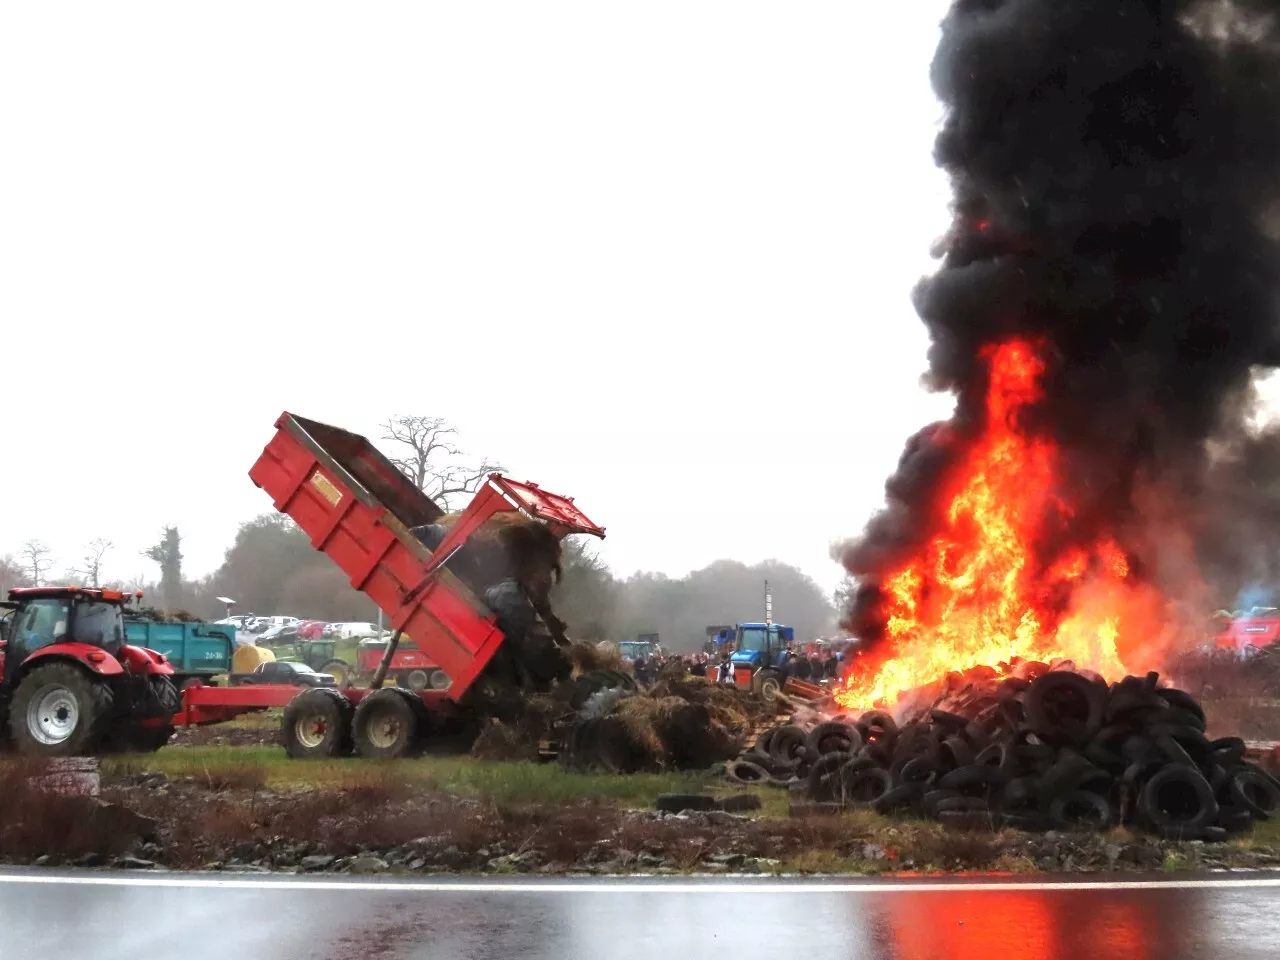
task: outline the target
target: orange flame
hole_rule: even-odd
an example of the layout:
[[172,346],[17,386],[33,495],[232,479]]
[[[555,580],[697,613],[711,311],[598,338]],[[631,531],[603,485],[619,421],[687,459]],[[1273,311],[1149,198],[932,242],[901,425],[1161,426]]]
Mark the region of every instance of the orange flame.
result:
[[837,691],[835,700],[848,709],[893,706],[903,693],[941,679],[950,672],[1022,658],[1047,661],[1062,657],[1112,678],[1127,672],[1116,643],[1122,631],[1151,631],[1154,621],[1147,593],[1132,581],[1125,551],[1107,536],[1086,548],[1069,547],[1044,567],[1034,553],[1047,518],[1072,514],[1056,489],[1060,466],[1059,450],[1050,440],[1026,436],[1019,426],[1019,413],[1039,399],[1045,364],[1033,344],[1015,340],[990,349],[983,355],[989,367],[985,430],[953,472],[934,534],[910,560],[881,581],[887,637],[880,648],[857,660]]

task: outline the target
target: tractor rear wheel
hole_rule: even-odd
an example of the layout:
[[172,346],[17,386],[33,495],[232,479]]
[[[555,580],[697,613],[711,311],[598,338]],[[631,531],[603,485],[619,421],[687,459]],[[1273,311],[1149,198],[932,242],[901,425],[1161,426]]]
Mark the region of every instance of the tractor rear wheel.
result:
[[352,706],[347,698],[332,688],[313,688],[292,699],[286,707],[282,719],[281,736],[287,755],[292,758],[330,758],[350,754],[352,747]]
[[27,754],[50,756],[90,755],[101,742],[113,709],[113,695],[106,682],[95,677],[83,668],[67,663],[53,663],[32,670],[19,684],[10,706],[9,723],[13,738],[20,751]]
[[323,664],[319,673],[332,675],[338,688],[344,689],[352,685],[353,673],[351,665],[340,659],[333,659]]
[[362,757],[371,758],[405,757],[418,747],[422,721],[421,701],[410,692],[396,688],[382,688],[371,693],[360,702],[355,711],[352,726],[352,737],[356,750]]
[[143,726],[136,724],[127,724],[111,730],[105,739],[105,743],[108,749],[134,753],[147,753],[157,751],[168,743],[175,731],[174,725],[166,724],[155,726]]

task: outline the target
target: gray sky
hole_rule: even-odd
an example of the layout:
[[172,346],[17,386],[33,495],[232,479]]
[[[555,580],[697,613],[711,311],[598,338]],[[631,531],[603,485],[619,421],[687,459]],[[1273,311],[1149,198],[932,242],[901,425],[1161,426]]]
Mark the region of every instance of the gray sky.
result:
[[458,423],[466,448],[501,459],[513,475],[570,495],[610,532],[603,553],[618,574],[649,568],[679,575],[719,557],[788,560],[831,587],[841,574],[827,556],[831,541],[855,533],[875,508],[906,435],[951,407],[918,387],[927,343],[908,296],[947,220],[947,184],[930,159],[939,110],[927,80],[944,0],[883,4],[841,2],[455,3],[258,3],[4,4],[0,20],[0,298],[6,444],[0,555],[38,536],[69,566],[94,536],[114,540],[107,575],[157,574],[140,553],[168,522],[181,527],[189,576],[214,570],[239,523],[272,506],[246,475],[283,408],[370,435],[390,413],[441,415]]

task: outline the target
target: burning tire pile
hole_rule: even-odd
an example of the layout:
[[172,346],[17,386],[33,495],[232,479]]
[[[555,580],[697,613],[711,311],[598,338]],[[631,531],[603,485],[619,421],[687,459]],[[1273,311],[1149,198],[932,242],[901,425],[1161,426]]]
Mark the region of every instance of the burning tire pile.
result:
[[805,728],[794,723],[769,729],[725,773],[734,782],[785,784],[818,804],[932,818],[949,825],[974,829],[1009,827],[1031,830],[1102,830],[1122,823],[1173,839],[1222,840],[1280,812],[1280,782],[1245,759],[1245,743],[1237,737],[1209,739],[1201,706],[1185,691],[1159,686],[1157,673],[1108,684],[1095,674],[1023,661],[1002,677],[993,668],[977,668],[964,675],[964,693],[900,726],[889,714],[877,711],[839,717]]

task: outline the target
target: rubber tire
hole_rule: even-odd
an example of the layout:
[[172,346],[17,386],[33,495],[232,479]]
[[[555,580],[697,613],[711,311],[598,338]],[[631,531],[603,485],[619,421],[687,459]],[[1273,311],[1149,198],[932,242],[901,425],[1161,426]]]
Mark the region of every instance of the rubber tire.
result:
[[104,744],[107,748],[127,753],[153,753],[165,746],[175,733],[175,727],[169,724],[157,726],[145,727],[135,724],[125,724],[112,729],[104,739]]
[[[1107,798],[1091,791],[1075,790],[1055,798],[1049,805],[1049,818],[1057,829],[1102,831],[1113,825],[1115,817],[1114,810]],[[1068,817],[1068,811],[1082,807],[1088,807],[1093,816],[1085,817]]]
[[431,672],[429,684],[430,689],[443,692],[448,690],[452,684],[452,680],[444,670],[438,668]]
[[816,802],[844,802],[841,772],[846,763],[854,759],[851,753],[841,753],[829,753],[817,758],[813,763],[806,779],[807,785],[807,793],[810,799]]
[[[1209,783],[1194,767],[1172,764],[1159,770],[1147,782],[1139,795],[1138,808],[1143,817],[1154,830],[1170,838],[1194,838],[1199,836],[1204,828],[1212,824],[1218,813],[1219,808]],[[1180,782],[1191,794],[1197,803],[1194,816],[1183,819],[1172,818],[1158,803],[1161,790],[1171,784]]]
[[430,683],[430,676],[427,671],[420,669],[415,669],[404,674],[405,684],[410,691],[417,693],[427,689]]
[[837,753],[855,753],[862,745],[861,737],[854,727],[835,721],[830,721],[816,725],[805,740],[811,757],[815,758],[826,754]]
[[724,775],[726,779],[738,784],[749,785],[765,784],[771,782],[771,775],[767,769],[750,759],[740,759],[731,762],[726,766]]
[[751,682],[751,690],[769,701],[774,701],[781,690],[783,679],[777,671],[772,669],[762,669],[753,676]]
[[1254,818],[1262,820],[1270,819],[1280,811],[1280,790],[1272,779],[1259,771],[1245,766],[1231,773],[1228,787],[1233,806],[1248,810]]
[[[1107,706],[1107,692],[1106,688],[1076,673],[1056,670],[1044,674],[1035,680],[1024,696],[1023,703],[1029,728],[1046,742],[1065,742],[1085,744],[1102,728]],[[1083,708],[1083,717],[1064,718],[1054,709],[1053,698],[1064,693],[1072,695]]]
[[778,773],[796,768],[805,758],[805,753],[806,735],[800,727],[793,725],[786,725],[776,729],[768,744],[774,771]]
[[841,785],[845,806],[872,807],[878,801],[889,793],[893,786],[891,777],[888,771],[882,768],[866,768],[854,772],[848,777],[841,773]]
[[[287,755],[294,759],[333,758],[348,755],[352,749],[352,723],[353,711],[350,701],[333,688],[312,688],[293,698],[286,706],[282,717],[280,736]],[[317,746],[307,746],[298,738],[298,726],[314,718],[326,723],[325,735]]]
[[[382,688],[371,693],[360,701],[354,712],[351,727],[353,745],[360,756],[368,758],[397,758],[411,755],[420,746],[421,716],[413,701],[418,699],[406,691],[393,688]],[[386,725],[392,736],[388,745],[376,745],[371,738],[371,726],[375,721]]]
[[678,813],[686,811],[704,812],[718,809],[718,800],[714,797],[701,794],[684,794],[671,793],[659,795],[656,799],[655,810],[670,813]]
[[[9,712],[9,728],[17,749],[24,754],[42,756],[66,756],[89,755],[102,743],[113,712],[114,697],[108,685],[81,667],[62,661],[34,668],[22,680],[14,693]],[[78,704],[79,716],[76,727],[68,738],[57,745],[44,744],[32,736],[27,727],[26,716],[30,702],[42,691],[52,684],[61,685],[73,694]]]
[[352,684],[355,673],[350,664],[340,659],[335,658],[323,664],[319,672],[334,676],[336,689],[348,689]]

